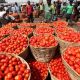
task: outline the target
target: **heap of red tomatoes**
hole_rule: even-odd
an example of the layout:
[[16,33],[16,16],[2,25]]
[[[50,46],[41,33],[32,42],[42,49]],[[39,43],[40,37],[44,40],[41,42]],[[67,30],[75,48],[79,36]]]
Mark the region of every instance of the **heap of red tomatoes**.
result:
[[56,77],[57,79],[62,80],[71,80],[62,62],[61,58],[57,58],[52,60],[51,61],[49,64],[50,71],[52,75]]
[[56,29],[57,35],[58,37],[63,40],[70,42],[80,43],[80,32],[73,31],[75,30],[71,28],[58,28]]
[[20,34],[24,34],[27,35],[27,36],[33,32],[33,29],[28,27],[28,28],[23,27],[21,28],[20,28],[16,30],[15,30],[11,33],[16,35]]
[[44,34],[42,35],[47,34],[54,34],[54,29],[50,27],[38,27],[40,28],[36,28],[35,33],[38,34]]
[[53,26],[56,27],[67,27],[68,23],[67,22],[62,20],[58,20],[58,21],[53,22]]
[[74,46],[76,47],[68,47],[65,51],[63,55],[64,60],[79,74],[80,74],[80,47]]
[[24,50],[28,45],[28,40],[24,37],[20,35],[15,36],[17,35],[13,36],[11,36],[4,39],[0,42],[0,51],[5,52],[13,53],[18,54]]
[[48,75],[48,71],[47,64],[45,63],[43,63],[35,61],[30,61],[29,63],[31,71],[31,80],[45,80],[46,79]]
[[29,66],[24,63],[22,63],[22,61],[18,58],[12,57],[14,56],[8,55],[9,56],[2,54],[0,54],[0,80],[28,80],[30,75],[30,69],[27,67]]
[[0,39],[1,39],[7,35],[9,35],[13,30],[14,29],[6,28],[0,28]]
[[34,46],[35,47],[53,47],[58,45],[58,43],[55,39],[54,36],[50,35],[41,35],[37,36],[34,36],[30,38],[30,45]]

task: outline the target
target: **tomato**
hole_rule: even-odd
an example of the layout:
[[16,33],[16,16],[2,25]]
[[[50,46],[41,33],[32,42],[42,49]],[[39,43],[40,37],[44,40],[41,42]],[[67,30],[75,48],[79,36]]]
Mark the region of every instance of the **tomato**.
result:
[[21,75],[17,75],[16,77],[15,75],[15,80],[23,80],[23,79]]

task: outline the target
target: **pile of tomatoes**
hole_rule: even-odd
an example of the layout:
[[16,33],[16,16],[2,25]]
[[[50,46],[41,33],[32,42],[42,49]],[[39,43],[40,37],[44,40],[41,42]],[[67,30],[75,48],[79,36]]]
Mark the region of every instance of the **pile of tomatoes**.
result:
[[65,51],[63,55],[64,60],[70,65],[72,69],[74,69],[79,75],[80,73],[80,47],[76,46],[72,47],[68,47]]
[[40,35],[38,36],[34,36],[30,38],[30,45],[36,47],[54,47],[58,45],[58,43],[55,39],[54,36],[50,35]]
[[62,80],[71,80],[62,62],[62,61],[61,57],[54,59],[50,61],[49,66],[50,71],[52,76],[55,76],[57,79]]
[[9,55],[0,54],[0,80],[28,80],[30,76],[30,69],[27,67],[29,66],[24,63],[22,63],[22,61],[20,59],[13,56]]
[[50,27],[38,27],[40,28],[36,28],[35,33],[40,35],[43,34],[43,35],[46,34],[54,34],[54,29]]
[[48,75],[48,71],[47,64],[45,63],[43,63],[35,61],[30,61],[29,63],[31,71],[31,80],[45,80],[46,79]]
[[25,50],[25,49],[28,45],[28,40],[24,37],[21,35],[16,35],[14,36],[10,36],[4,39],[0,42],[0,51],[2,52],[6,52],[18,54],[23,51]]
[[9,23],[3,26],[5,28],[11,28],[17,26],[17,23]]
[[56,28],[57,27],[67,27],[68,25],[68,23],[67,22],[62,20],[58,20],[58,21],[53,22],[53,26]]
[[70,42],[80,43],[80,32],[73,31],[75,30],[71,28],[66,28],[60,27],[62,28],[56,28],[56,32],[58,37],[63,40]]
[[33,32],[33,29],[28,27],[28,28],[23,27],[21,28],[20,28],[16,30],[15,30],[11,33],[15,35],[23,34],[27,36]]
[[35,25],[35,23],[28,23],[25,22],[18,24],[18,26],[23,27],[30,27]]
[[0,28],[0,35],[2,36],[9,35],[13,30],[14,29],[8,28]]
[[10,35],[11,32],[13,32],[13,29],[7,28],[0,28],[0,40],[1,40],[5,37],[9,35]]

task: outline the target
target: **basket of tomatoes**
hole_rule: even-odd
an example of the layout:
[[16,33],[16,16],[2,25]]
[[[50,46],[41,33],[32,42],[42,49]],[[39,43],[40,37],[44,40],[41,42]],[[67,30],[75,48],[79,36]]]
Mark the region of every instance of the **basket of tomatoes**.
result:
[[65,67],[67,70],[72,80],[77,79],[75,80],[80,80],[80,45],[73,45],[71,46],[70,46],[63,51],[62,57],[63,63],[65,66]]
[[32,53],[34,57],[37,61],[45,62],[49,62],[53,57],[55,54],[56,48],[57,50],[58,43],[55,39],[54,36],[50,35],[40,35],[38,36],[34,36],[30,38],[29,42]]
[[28,64],[25,60],[20,57],[16,55],[7,53],[8,54],[4,53],[0,53],[0,80],[30,80],[31,75],[30,68]]
[[8,52],[9,53],[18,55],[24,58],[25,60],[28,54],[28,39],[25,37],[21,35],[12,35],[10,36],[5,38],[1,41],[0,42],[0,52]]
[[49,71],[51,78],[51,80],[71,80],[67,71],[66,70],[65,66],[63,65],[61,57],[57,57],[59,58],[52,59],[49,64]]
[[80,33],[71,28],[60,28],[62,29],[58,29],[56,30],[57,34],[57,37],[55,37],[57,41],[58,40],[60,47],[61,52],[67,47],[70,45],[75,44],[80,44]]

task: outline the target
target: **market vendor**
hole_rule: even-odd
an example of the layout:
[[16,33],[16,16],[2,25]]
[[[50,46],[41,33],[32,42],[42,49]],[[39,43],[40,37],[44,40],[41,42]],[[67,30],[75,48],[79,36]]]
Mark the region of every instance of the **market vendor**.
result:
[[6,22],[7,23],[8,23],[15,20],[15,18],[13,16],[9,15],[9,10],[7,10],[3,17]]
[[13,16],[9,15],[9,11],[8,10],[6,11],[1,11],[0,14],[0,27],[3,27],[1,26],[15,20],[15,18]]

